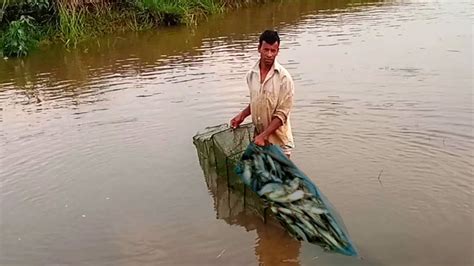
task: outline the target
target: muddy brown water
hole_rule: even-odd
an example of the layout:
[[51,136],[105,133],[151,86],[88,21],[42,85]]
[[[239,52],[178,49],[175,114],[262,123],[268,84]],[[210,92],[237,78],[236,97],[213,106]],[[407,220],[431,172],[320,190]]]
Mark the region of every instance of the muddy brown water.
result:
[[[473,265],[472,195],[473,187],[472,3],[468,1],[310,1],[296,0],[249,8],[211,18],[196,28],[179,27],[104,37],[68,50],[58,45],[40,49],[24,59],[0,59],[0,265],[436,265]],[[292,159],[318,186],[336,207],[363,259],[327,253],[316,246],[295,241],[277,226],[265,224],[257,217],[235,208],[231,195],[212,189],[199,164],[192,136],[207,126],[228,122],[249,101],[244,75],[257,59],[256,42],[259,32],[270,27],[278,28],[282,38],[279,60],[293,75],[297,87],[292,118],[296,147]]]

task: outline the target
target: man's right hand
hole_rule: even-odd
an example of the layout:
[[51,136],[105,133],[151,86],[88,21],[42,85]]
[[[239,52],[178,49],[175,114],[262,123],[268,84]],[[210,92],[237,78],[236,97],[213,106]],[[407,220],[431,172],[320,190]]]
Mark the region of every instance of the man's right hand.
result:
[[235,129],[236,128],[240,126],[240,125],[251,113],[250,105],[248,105],[245,109],[232,119],[231,118],[230,125],[231,127]]
[[231,119],[230,124],[231,127],[235,129],[235,128],[239,127],[239,125],[245,120],[242,117],[241,113],[238,114],[238,115]]

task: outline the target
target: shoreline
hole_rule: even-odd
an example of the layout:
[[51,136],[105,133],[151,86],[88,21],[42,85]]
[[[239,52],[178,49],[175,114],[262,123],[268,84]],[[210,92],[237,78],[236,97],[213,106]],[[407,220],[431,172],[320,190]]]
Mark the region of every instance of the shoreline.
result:
[[20,57],[25,56],[40,46],[46,46],[52,43],[62,43],[65,47],[74,48],[83,41],[90,40],[105,34],[121,33],[130,31],[138,32],[179,25],[185,25],[190,27],[197,26],[202,21],[212,15],[225,13],[231,10],[268,2],[269,0],[133,0],[120,1],[116,0],[76,0],[72,1],[60,0],[35,0],[28,2],[21,0],[6,0],[0,7],[0,56],[5,57]]

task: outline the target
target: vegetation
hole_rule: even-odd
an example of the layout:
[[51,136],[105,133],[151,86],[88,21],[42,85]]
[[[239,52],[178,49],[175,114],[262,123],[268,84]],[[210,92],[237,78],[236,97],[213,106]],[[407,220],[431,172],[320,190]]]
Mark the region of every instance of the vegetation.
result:
[[223,12],[228,9],[250,4],[254,2],[264,2],[264,0],[0,0],[4,2],[0,6],[0,53],[6,56],[25,56],[42,41],[46,40],[63,42],[66,47],[75,47],[77,43],[86,38],[90,38],[106,33],[132,30],[137,31],[160,26],[166,26],[182,24],[189,25],[195,25],[201,20],[212,14]]
[[21,16],[20,20],[16,20],[11,23],[6,31],[2,36],[0,43],[4,54],[8,56],[23,56],[27,55],[29,51],[36,45],[37,41],[35,31],[35,27],[33,23],[34,19],[30,17],[26,16]]

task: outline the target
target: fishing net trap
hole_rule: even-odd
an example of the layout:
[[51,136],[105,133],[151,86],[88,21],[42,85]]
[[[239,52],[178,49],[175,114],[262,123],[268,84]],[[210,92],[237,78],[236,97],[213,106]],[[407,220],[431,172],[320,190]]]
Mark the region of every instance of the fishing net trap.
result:
[[283,152],[278,146],[272,145],[261,147],[253,144],[254,126],[250,123],[234,129],[225,124],[207,128],[193,137],[193,142],[196,147],[200,163],[207,177],[210,168],[216,174],[227,179],[227,188],[243,199],[244,207],[253,210],[265,220],[274,219],[295,238],[321,246],[326,250],[350,256],[357,256],[357,251],[338,212],[308,176],[303,173]]

